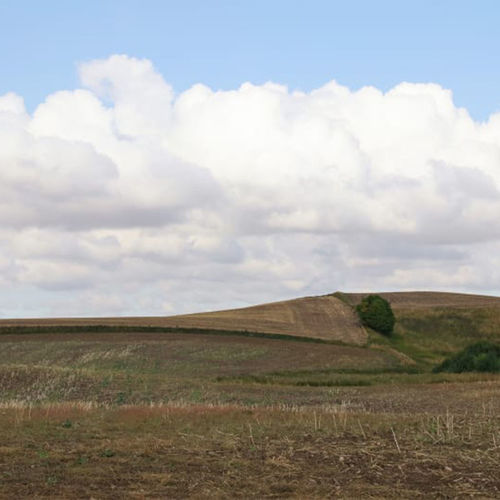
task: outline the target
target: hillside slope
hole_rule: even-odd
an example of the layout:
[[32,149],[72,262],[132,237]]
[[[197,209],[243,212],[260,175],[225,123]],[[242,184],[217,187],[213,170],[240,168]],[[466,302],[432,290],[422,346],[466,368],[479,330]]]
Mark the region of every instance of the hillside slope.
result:
[[164,319],[170,324],[177,326],[182,326],[202,328],[215,328],[244,330],[293,335],[341,341],[346,343],[360,345],[366,342],[367,336],[358,319],[351,308],[335,297],[327,296],[323,297],[309,297],[286,301],[271,303],[245,308],[172,317]]
[[321,297],[309,297],[230,310],[164,317],[81,318],[37,319],[13,320],[0,320],[0,326],[75,326],[82,325],[139,326],[152,326],[245,331],[301,336],[341,342],[356,345],[364,345],[367,340],[367,335],[351,307],[332,295]]
[[[368,293],[337,293],[333,295],[308,297],[229,310],[164,317],[67,318],[0,320],[0,327],[13,326],[84,326],[88,325],[173,327],[213,330],[245,331],[308,337],[341,342],[354,345],[365,345],[368,341],[368,334],[361,326],[353,307]],[[390,302],[397,318],[395,333],[391,346],[411,356],[433,362],[479,339],[500,340],[500,297],[438,292],[391,292],[380,294]],[[371,343],[387,339],[378,339],[371,332]]]
[[[390,302],[396,316],[395,335],[391,342],[392,346],[412,357],[425,363],[434,364],[441,361],[445,357],[460,350],[474,342],[481,340],[487,340],[500,343],[500,297],[438,292],[391,292],[393,293],[378,293]],[[354,305],[360,302],[365,293],[347,293],[340,295],[344,300]],[[371,333],[371,342],[382,342],[386,340]]]
[[[443,308],[449,308],[458,309],[500,307],[500,298],[492,296],[442,292],[415,291],[409,292],[384,292],[382,293],[374,292],[383,297],[390,302],[393,310],[412,309]],[[369,293],[342,293],[342,296],[348,300],[353,305],[357,304]]]

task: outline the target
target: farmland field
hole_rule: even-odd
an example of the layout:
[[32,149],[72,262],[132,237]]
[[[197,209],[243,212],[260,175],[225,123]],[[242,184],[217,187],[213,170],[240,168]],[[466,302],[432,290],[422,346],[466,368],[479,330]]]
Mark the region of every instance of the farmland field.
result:
[[97,329],[52,325],[33,330],[34,323],[0,328],[0,498],[314,498],[337,497],[360,498],[470,497],[497,498],[500,494],[500,376],[492,374],[432,374],[431,368],[446,355],[475,338],[498,339],[495,327],[497,319],[495,305],[480,300],[473,308],[448,304],[395,307],[397,322],[395,337],[388,339],[368,330],[366,345],[297,338],[210,331],[135,328],[126,325]]
[[0,327],[19,326],[77,326],[104,325],[112,327],[124,326],[128,328],[136,326],[147,327],[184,328],[211,330],[234,330],[307,337],[333,341],[342,341],[350,344],[361,345],[366,343],[366,335],[351,307],[333,295],[318,297],[310,297],[266,304],[238,309],[164,317],[100,318],[64,318],[48,319],[0,320]]

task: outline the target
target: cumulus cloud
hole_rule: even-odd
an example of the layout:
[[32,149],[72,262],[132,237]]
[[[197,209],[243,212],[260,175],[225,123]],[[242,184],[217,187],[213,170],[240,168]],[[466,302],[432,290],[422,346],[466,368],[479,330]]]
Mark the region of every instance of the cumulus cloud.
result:
[[232,91],[216,91],[200,83],[177,95],[150,61],[119,55],[79,65],[81,88],[53,93],[29,115],[20,96],[10,93],[0,97],[0,315],[162,314],[231,306],[342,289],[443,289],[500,293],[496,258],[500,245],[500,112],[484,123],[475,122],[465,109],[455,107],[451,92],[435,84],[402,83],[385,93],[368,86],[355,91],[332,81],[311,92],[299,92],[274,83],[255,85],[247,83]]

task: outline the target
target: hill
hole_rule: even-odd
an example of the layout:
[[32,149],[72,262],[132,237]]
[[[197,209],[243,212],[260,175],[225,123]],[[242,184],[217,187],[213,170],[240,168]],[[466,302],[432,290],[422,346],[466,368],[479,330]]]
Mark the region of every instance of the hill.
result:
[[179,316],[165,318],[165,322],[171,325],[186,327],[233,329],[301,336],[340,341],[351,344],[361,345],[366,343],[367,335],[353,311],[350,307],[334,296],[324,296],[322,297],[309,297],[254,306],[245,308]]
[[[374,292],[389,301],[393,310],[423,309],[430,308],[451,308],[455,309],[474,308],[500,307],[500,298],[491,296],[442,292],[418,291],[413,291],[409,292]],[[341,295],[345,298],[353,305],[357,304],[370,293],[342,293]]]
[[[222,311],[160,317],[71,318],[29,319],[0,320],[0,328],[11,326],[36,326],[49,327],[73,326],[82,327],[99,325],[117,327],[162,327],[188,329],[250,332],[307,337],[356,345],[386,343],[386,339],[382,339],[372,332],[368,332],[361,326],[353,308],[367,293],[337,293],[328,295],[302,298]],[[478,340],[500,341],[500,298],[491,296],[438,292],[415,291],[378,293],[390,302],[396,317],[395,337],[390,346],[412,357],[431,363]]]
[[[400,292],[378,293],[390,302],[396,317],[395,336],[390,342],[391,346],[427,366],[440,362],[446,357],[480,340],[485,340],[500,343],[500,298],[491,296],[438,292]],[[353,306],[360,302],[366,293],[341,293],[337,296]],[[370,331],[370,343],[385,343],[389,342]]]
[[79,326],[96,325],[119,326],[145,326],[191,328],[213,330],[247,331],[308,337],[357,345],[364,345],[367,340],[367,335],[351,307],[334,296],[324,296],[320,297],[309,297],[230,310],[164,317],[81,318],[30,319],[18,320],[0,320],[0,327],[13,326]]

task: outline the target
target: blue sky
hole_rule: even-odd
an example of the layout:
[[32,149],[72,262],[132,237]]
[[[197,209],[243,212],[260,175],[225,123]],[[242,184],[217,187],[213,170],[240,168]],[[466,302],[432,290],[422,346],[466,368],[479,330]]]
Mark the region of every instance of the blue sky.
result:
[[270,80],[307,91],[333,79],[353,89],[369,84],[386,91],[401,81],[438,83],[453,90],[455,104],[466,107],[475,119],[484,120],[493,112],[500,109],[500,66],[497,61],[500,50],[500,1],[435,0],[431,1],[313,1],[279,0],[225,1],[89,0],[83,1],[51,0],[41,1],[0,0],[0,95],[11,90],[23,96],[30,111],[55,90],[74,88],[77,84],[76,66],[79,62],[119,53],[151,60],[162,75],[179,93],[198,81],[217,89],[237,88],[242,82],[249,81],[259,84]]
[[500,34],[500,1],[262,1],[0,0],[0,316],[117,315],[168,314],[227,308],[335,291],[436,290],[500,295]]

